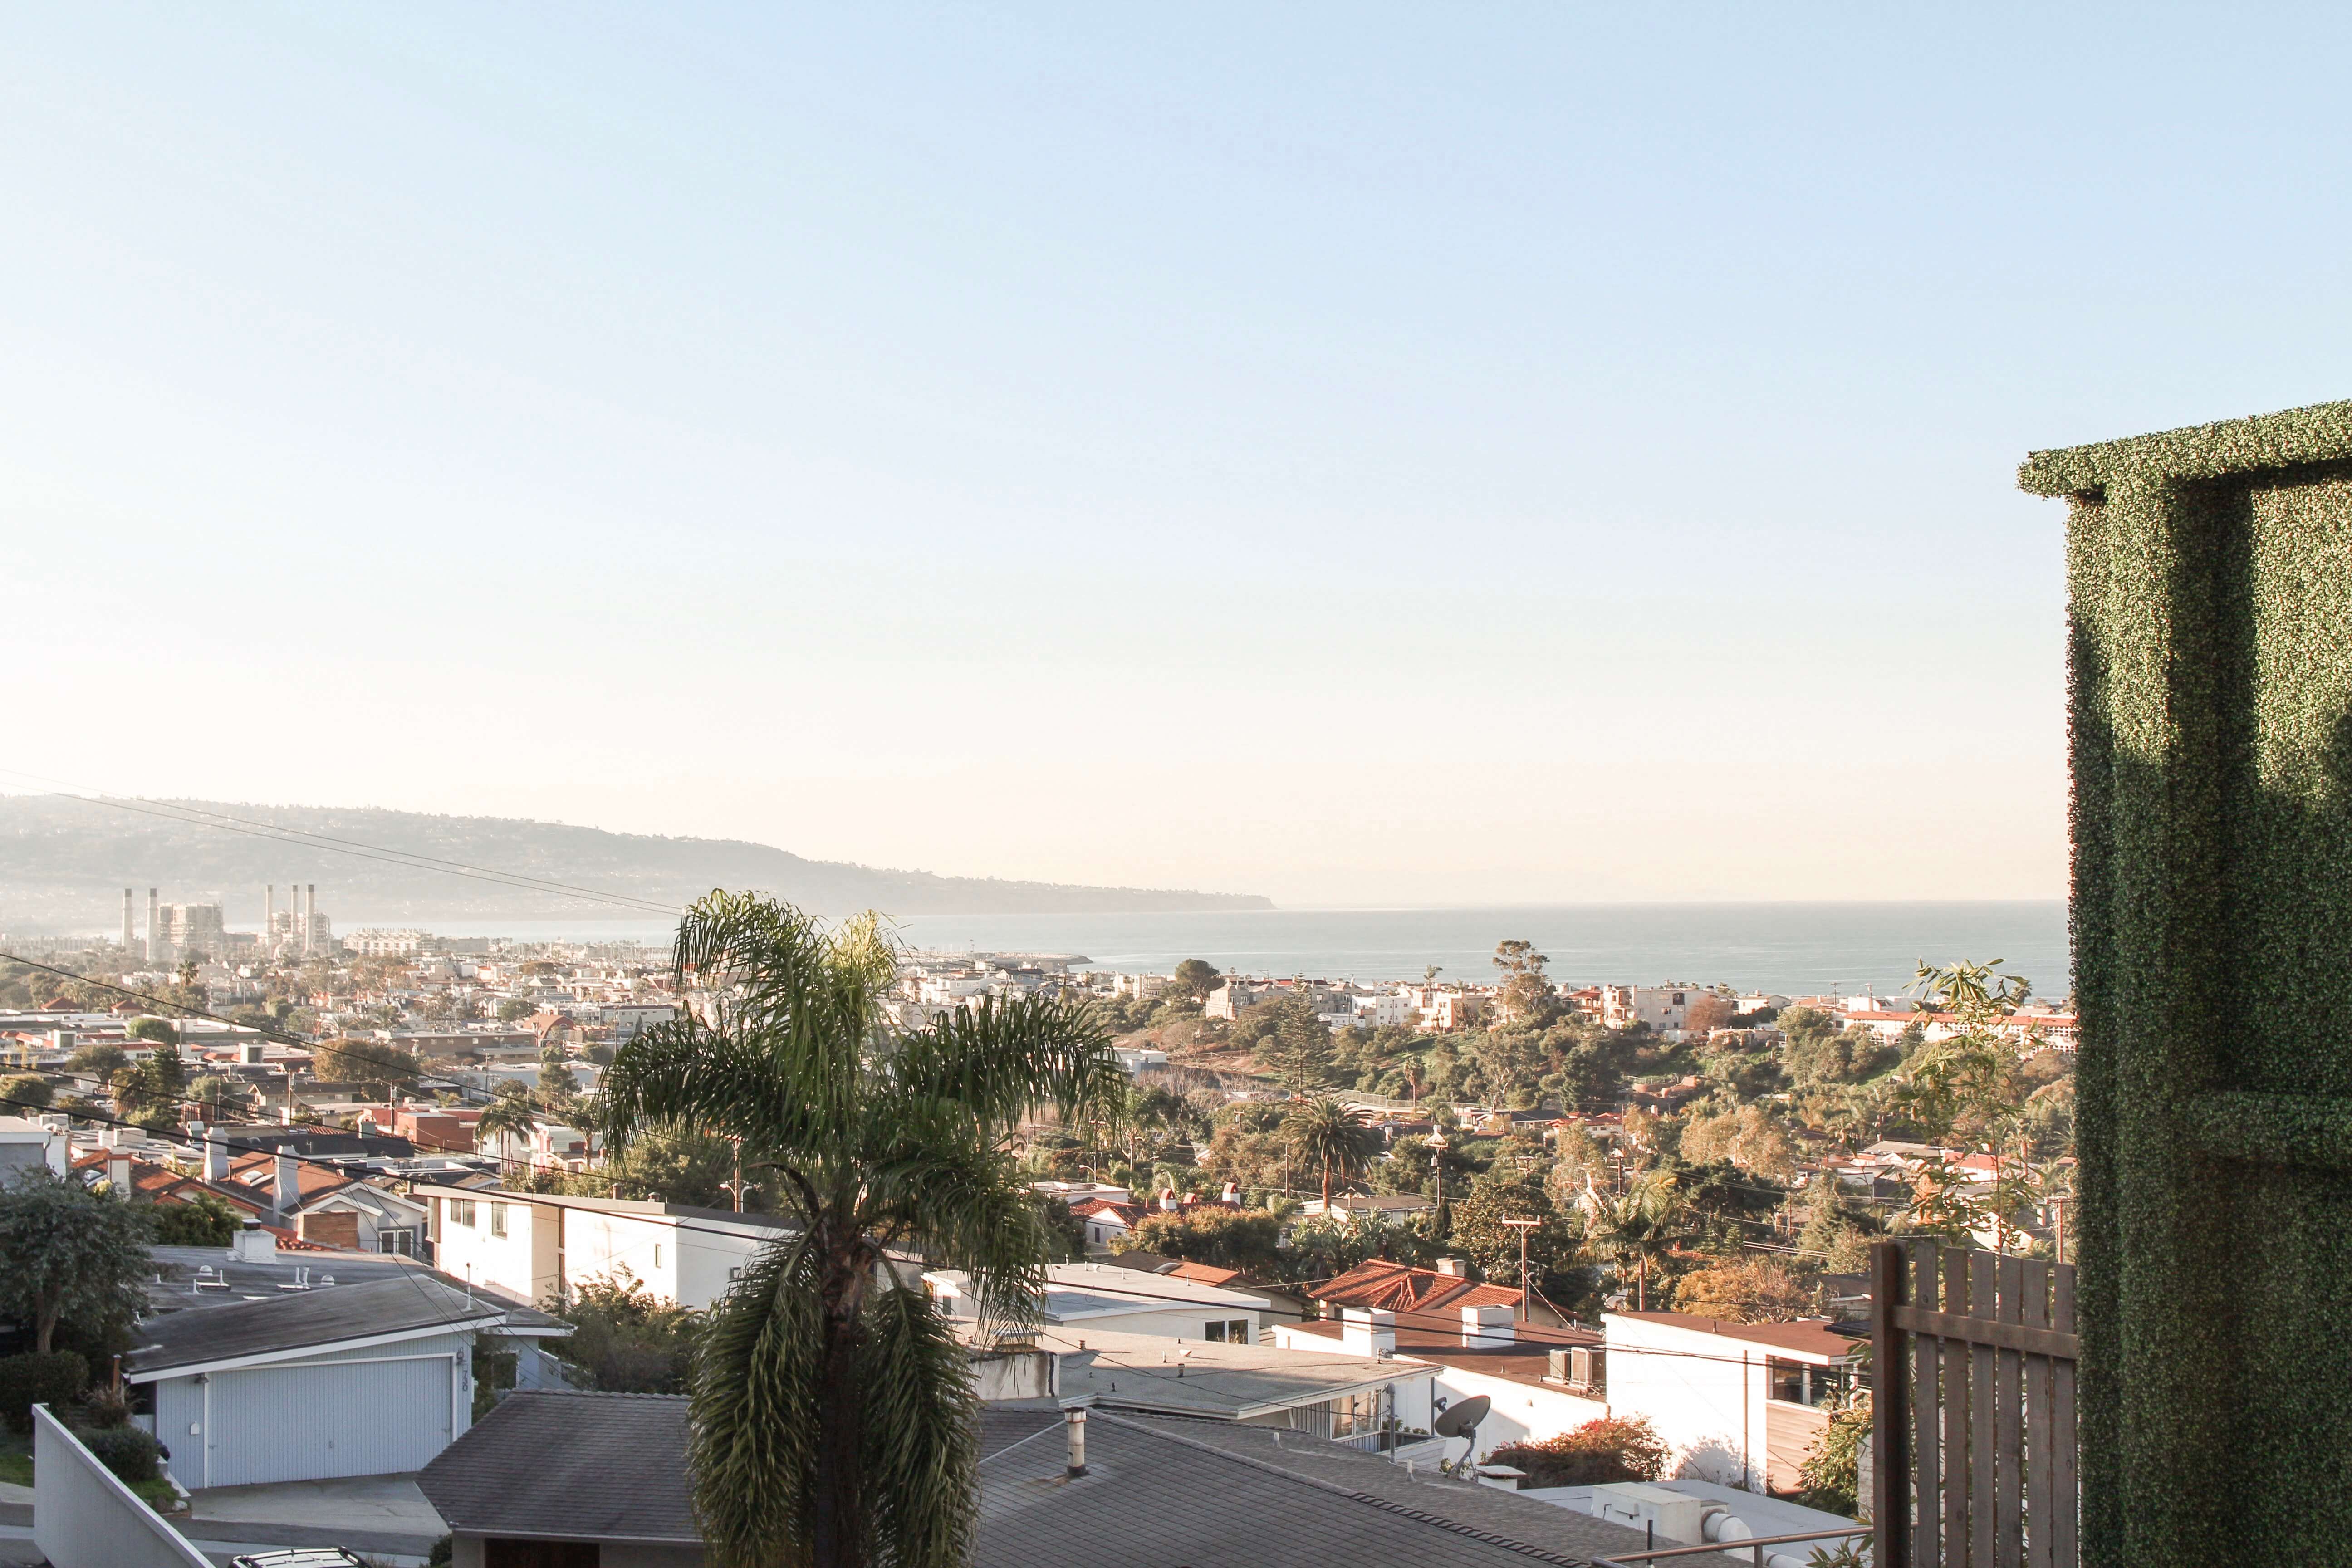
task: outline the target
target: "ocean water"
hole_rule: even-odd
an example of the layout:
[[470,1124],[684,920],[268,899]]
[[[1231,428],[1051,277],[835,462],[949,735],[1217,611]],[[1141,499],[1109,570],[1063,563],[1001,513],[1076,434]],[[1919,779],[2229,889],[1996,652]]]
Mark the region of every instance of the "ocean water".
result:
[[[1418,978],[1433,963],[1445,978],[1477,982],[1494,977],[1493,949],[1502,939],[1528,939],[1549,956],[1554,978],[1577,983],[1654,984],[1669,980],[1795,994],[1895,993],[1910,984],[1918,963],[2004,960],[2003,972],[2026,976],[2038,995],[2055,998],[2070,989],[2070,956],[2063,901],[2004,902],[1614,904],[1381,910],[1259,910],[1107,914],[929,915],[898,921],[901,941],[926,949],[1083,955],[1092,967],[1126,972],[1166,972],[1185,958],[1202,958],[1228,972],[1381,982]],[[438,923],[404,920],[448,935],[499,935],[523,941],[574,939],[667,942],[673,928],[643,921]]]

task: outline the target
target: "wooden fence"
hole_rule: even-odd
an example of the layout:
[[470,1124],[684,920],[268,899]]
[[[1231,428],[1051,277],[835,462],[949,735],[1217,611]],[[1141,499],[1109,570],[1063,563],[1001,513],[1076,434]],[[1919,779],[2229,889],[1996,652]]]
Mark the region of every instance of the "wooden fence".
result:
[[2074,1267],[1915,1241],[1876,1243],[1873,1251],[1874,1560],[1878,1568],[2077,1568],[2079,1540],[2075,1383],[2080,1343],[2075,1332]]

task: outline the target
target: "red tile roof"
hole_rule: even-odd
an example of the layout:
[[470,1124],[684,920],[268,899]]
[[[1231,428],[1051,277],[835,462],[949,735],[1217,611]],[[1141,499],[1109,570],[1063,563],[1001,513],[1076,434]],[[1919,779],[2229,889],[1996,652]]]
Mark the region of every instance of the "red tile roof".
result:
[[1370,1259],[1327,1282],[1313,1292],[1314,1299],[1329,1306],[1370,1308],[1400,1312],[1456,1311],[1463,1307],[1519,1306],[1522,1293],[1517,1289],[1487,1284],[1383,1259]]

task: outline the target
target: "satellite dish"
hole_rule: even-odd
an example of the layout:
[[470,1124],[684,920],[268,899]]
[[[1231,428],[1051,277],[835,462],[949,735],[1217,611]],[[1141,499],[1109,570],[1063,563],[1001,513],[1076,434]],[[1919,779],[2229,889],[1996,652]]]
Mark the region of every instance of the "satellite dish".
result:
[[1466,1435],[1476,1427],[1491,1409],[1491,1397],[1485,1395],[1477,1395],[1455,1403],[1438,1415],[1433,1426],[1433,1431],[1438,1436],[1449,1438]]

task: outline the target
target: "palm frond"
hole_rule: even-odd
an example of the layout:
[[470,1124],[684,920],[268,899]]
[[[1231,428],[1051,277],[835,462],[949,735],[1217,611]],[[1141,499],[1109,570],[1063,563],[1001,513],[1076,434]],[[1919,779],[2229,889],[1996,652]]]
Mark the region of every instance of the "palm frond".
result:
[[689,1458],[698,1521],[717,1568],[805,1568],[813,1552],[806,1527],[814,1513],[823,1325],[815,1259],[803,1240],[774,1243],[747,1266],[743,1278],[714,1308],[699,1343],[692,1394]]
[[962,1347],[944,1312],[921,1290],[893,1289],[878,1291],[867,1312],[859,1368],[866,1396],[861,1456],[872,1512],[870,1544],[876,1563],[894,1568],[961,1568],[969,1559],[977,1515],[972,1477],[978,1459],[979,1404]]
[[1052,1104],[1065,1118],[1123,1106],[1128,1085],[1103,1023],[1092,1004],[1045,994],[1012,999],[985,998],[976,1006],[960,1006],[926,1032],[907,1037],[892,1064],[896,1077],[910,1089],[958,1101],[985,1121],[1004,1124],[1040,1106]]

